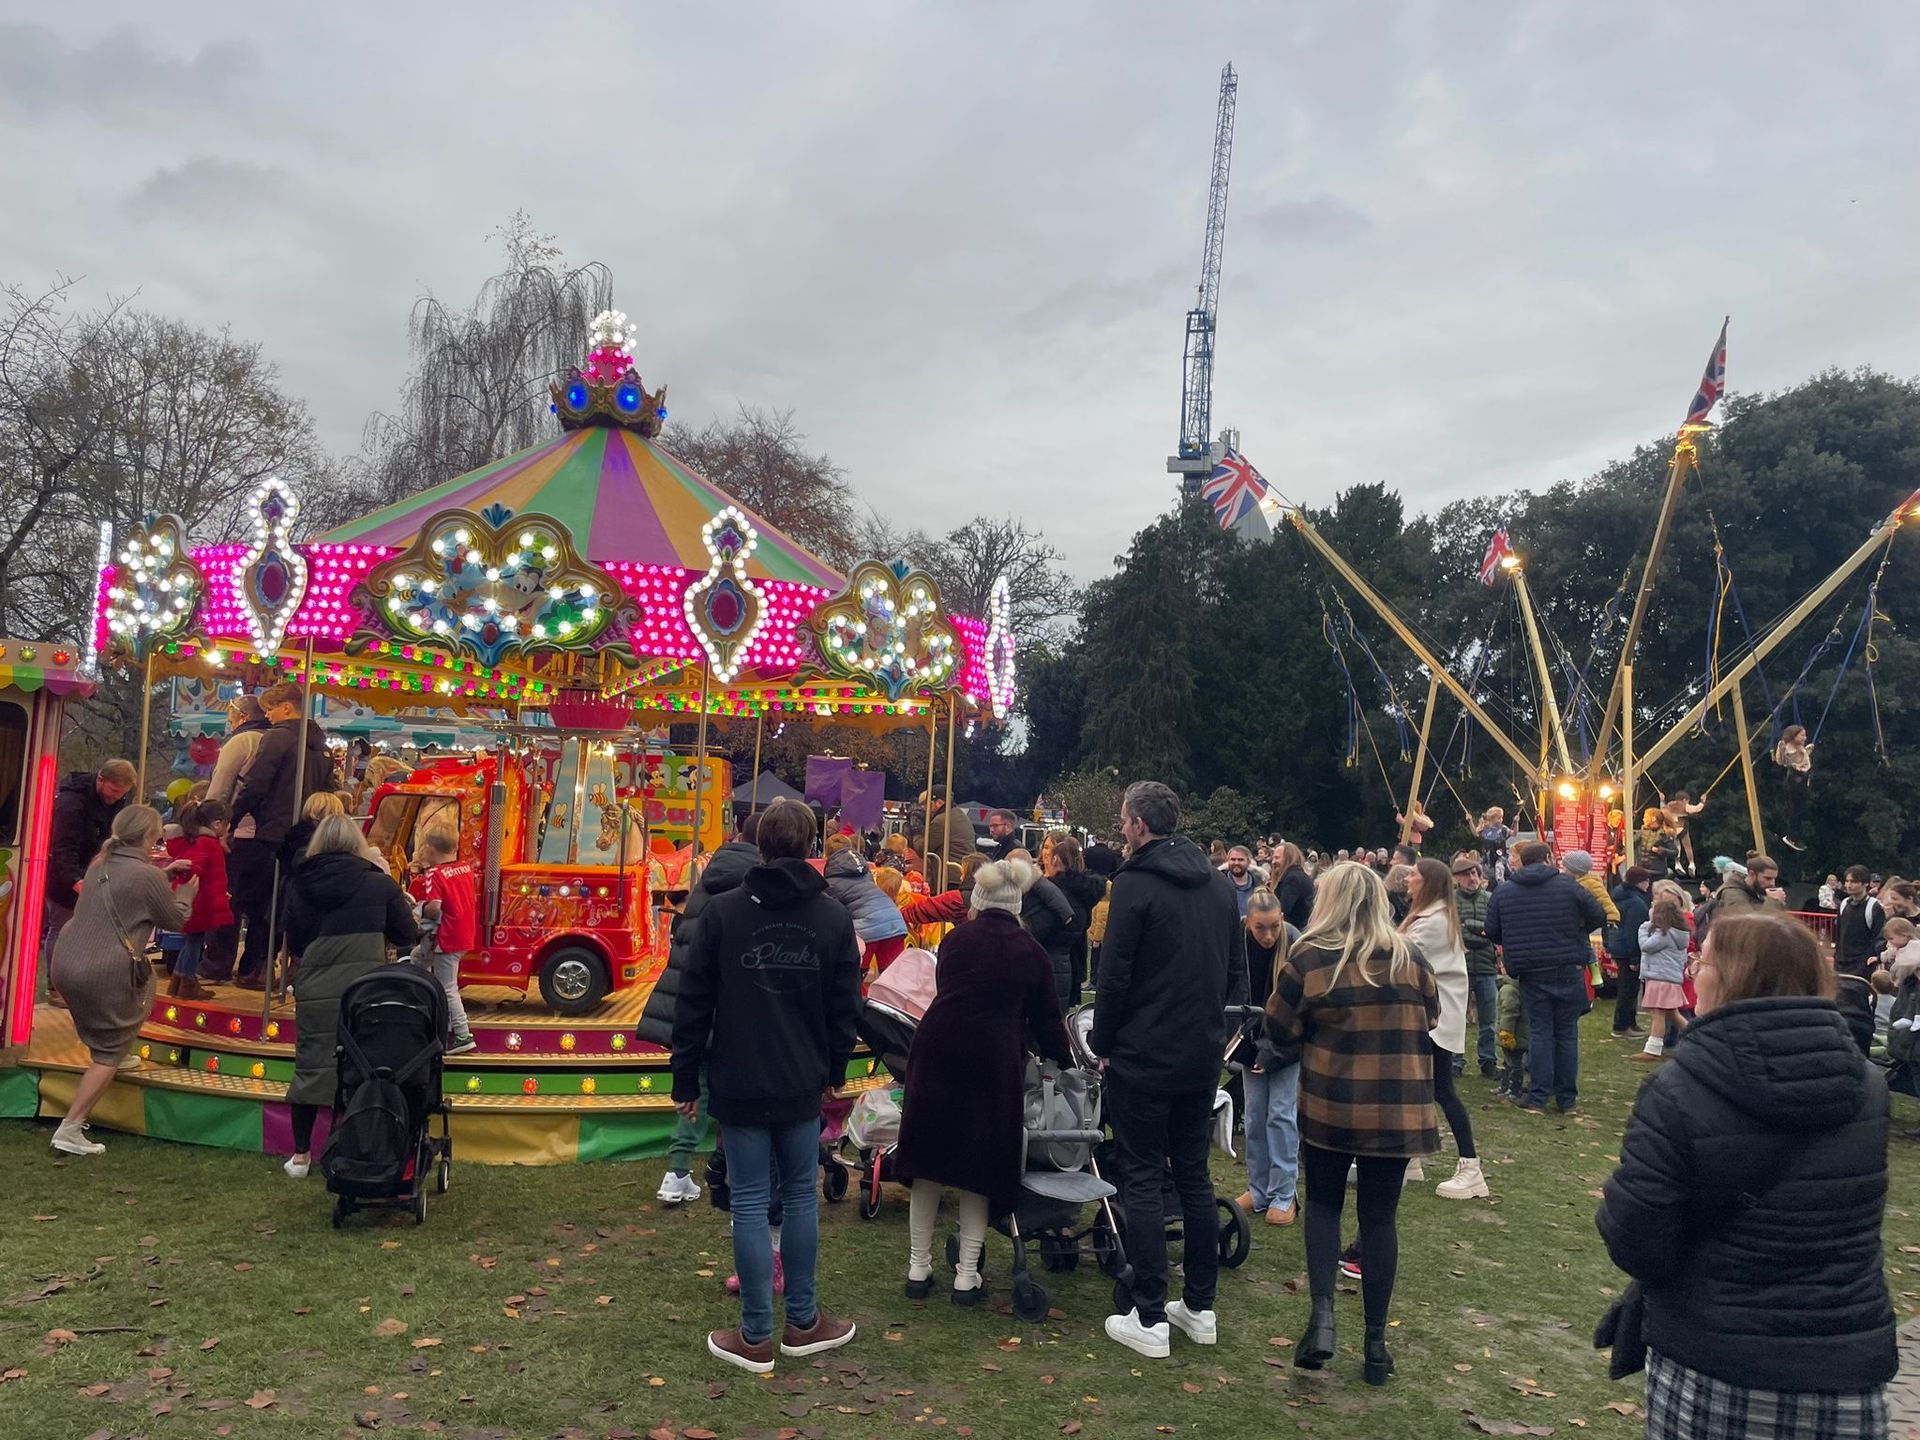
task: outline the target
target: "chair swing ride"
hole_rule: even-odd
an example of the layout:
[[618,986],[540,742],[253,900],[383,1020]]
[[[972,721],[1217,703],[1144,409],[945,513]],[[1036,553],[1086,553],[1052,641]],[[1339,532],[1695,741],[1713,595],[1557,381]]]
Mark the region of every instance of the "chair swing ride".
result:
[[[1759,744],[1775,745],[1790,722],[1816,743],[1855,660],[1863,666],[1879,755],[1886,757],[1874,670],[1881,587],[1896,536],[1920,515],[1920,491],[1880,521],[1855,551],[1768,626],[1756,630],[1746,613],[1701,468],[1701,452],[1724,378],[1725,327],[1698,393],[1676,438],[1662,500],[1644,560],[1629,569],[1595,623],[1584,662],[1546,624],[1534,600],[1524,559],[1498,530],[1483,561],[1482,583],[1506,579],[1512,605],[1497,609],[1486,635],[1448,653],[1381,596],[1321,534],[1298,504],[1283,502],[1283,513],[1327,574],[1316,578],[1324,637],[1347,690],[1347,763],[1356,765],[1364,738],[1389,793],[1402,793],[1401,839],[1411,841],[1431,820],[1427,808],[1442,785],[1473,825],[1481,810],[1468,802],[1447,770],[1458,744],[1462,774],[1470,767],[1472,726],[1482,729],[1509,761],[1516,822],[1531,810],[1536,833],[1551,840],[1556,856],[1575,849],[1588,850],[1603,873],[1619,858],[1631,863],[1652,851],[1656,865],[1673,848],[1686,820],[1737,766],[1741,773],[1754,851],[1768,850],[1754,760]],[[1652,708],[1634,698],[1634,660],[1688,476],[1694,477],[1713,541],[1715,579],[1704,668],[1671,700]],[[1706,735],[1722,712],[1731,711],[1734,750],[1718,777],[1695,798],[1660,790],[1652,768],[1689,738]],[[1416,734],[1398,687],[1367,639],[1336,580],[1382,620],[1426,671],[1427,691]],[[1776,696],[1763,664],[1871,565],[1863,600],[1844,599],[1789,684]],[[1365,668],[1380,682],[1411,779],[1401,792],[1372,728],[1354,671]],[[1813,675],[1838,650],[1841,657],[1815,721],[1806,725],[1801,700]],[[1437,754],[1431,744],[1443,689],[1461,712]],[[1767,709],[1761,726],[1750,725],[1742,687],[1757,678]],[[1527,658],[1507,671],[1505,702],[1489,682],[1495,655]],[[1658,799],[1634,827],[1634,803],[1650,789]],[[1602,660],[1610,655],[1614,669],[1602,692]],[[1525,672],[1526,691],[1515,694],[1517,672]]]

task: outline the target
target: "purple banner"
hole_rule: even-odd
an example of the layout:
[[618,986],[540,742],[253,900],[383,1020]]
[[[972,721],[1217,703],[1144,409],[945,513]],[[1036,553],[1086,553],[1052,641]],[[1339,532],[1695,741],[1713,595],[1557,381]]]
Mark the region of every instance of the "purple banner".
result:
[[806,767],[805,799],[830,810],[842,804],[844,778],[852,769],[851,759],[817,756],[808,756]]
[[880,829],[884,812],[885,774],[877,771],[852,770],[843,777],[840,816],[842,823],[863,831]]

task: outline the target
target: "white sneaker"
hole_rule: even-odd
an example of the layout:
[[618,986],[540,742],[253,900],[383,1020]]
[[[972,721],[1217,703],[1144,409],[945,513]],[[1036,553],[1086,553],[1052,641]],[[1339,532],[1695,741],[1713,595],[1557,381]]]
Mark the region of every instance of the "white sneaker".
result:
[[52,1148],[75,1156],[89,1156],[103,1153],[106,1147],[102,1144],[88,1139],[84,1133],[86,1128],[84,1124],[70,1127],[64,1123],[57,1127],[51,1140]]
[[1420,1157],[1414,1157],[1409,1162],[1404,1179],[1404,1183],[1424,1182],[1425,1176],[1423,1165]]
[[1141,1323],[1137,1310],[1130,1310],[1124,1315],[1109,1315],[1105,1321],[1105,1331],[1110,1338],[1141,1355],[1150,1358],[1167,1358],[1170,1353],[1170,1326],[1165,1322],[1150,1326]]
[[680,1204],[698,1200],[702,1192],[698,1184],[694,1182],[690,1174],[676,1174],[670,1171],[665,1175],[657,1193],[657,1200],[667,1204]]
[[303,1161],[290,1157],[283,1165],[284,1172],[292,1178],[299,1179],[307,1178],[310,1172],[311,1164],[310,1160]]
[[1454,1177],[1440,1183],[1436,1188],[1436,1193],[1440,1198],[1457,1199],[1488,1198],[1490,1191],[1484,1177],[1480,1160],[1476,1158],[1460,1158]]
[[137,1053],[130,1052],[117,1063],[117,1070],[121,1072],[132,1072],[140,1070],[145,1063]]
[[1182,1301],[1174,1300],[1166,1304],[1166,1318],[1170,1325],[1184,1334],[1188,1339],[1197,1344],[1211,1346],[1217,1343],[1218,1334],[1216,1313],[1212,1310],[1189,1311]]

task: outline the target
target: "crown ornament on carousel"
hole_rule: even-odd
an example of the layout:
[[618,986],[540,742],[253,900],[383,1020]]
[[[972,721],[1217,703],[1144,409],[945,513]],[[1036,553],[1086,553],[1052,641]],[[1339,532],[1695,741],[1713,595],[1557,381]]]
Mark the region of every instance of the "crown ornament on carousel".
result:
[[610,310],[601,312],[592,323],[589,334],[590,350],[585,367],[570,369],[562,380],[550,384],[551,408],[564,430],[572,430],[597,425],[633,429],[646,439],[659,435],[668,414],[665,404],[666,386],[649,393],[635,367],[631,349],[637,335],[624,312]]

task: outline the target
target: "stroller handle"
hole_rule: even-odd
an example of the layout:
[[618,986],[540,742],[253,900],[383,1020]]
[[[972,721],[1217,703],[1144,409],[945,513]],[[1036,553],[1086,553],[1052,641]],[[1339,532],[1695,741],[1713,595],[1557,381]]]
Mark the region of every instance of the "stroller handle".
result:
[[1036,1130],[1027,1132],[1028,1144],[1099,1144],[1107,1138],[1102,1130],[1069,1129],[1065,1130]]

